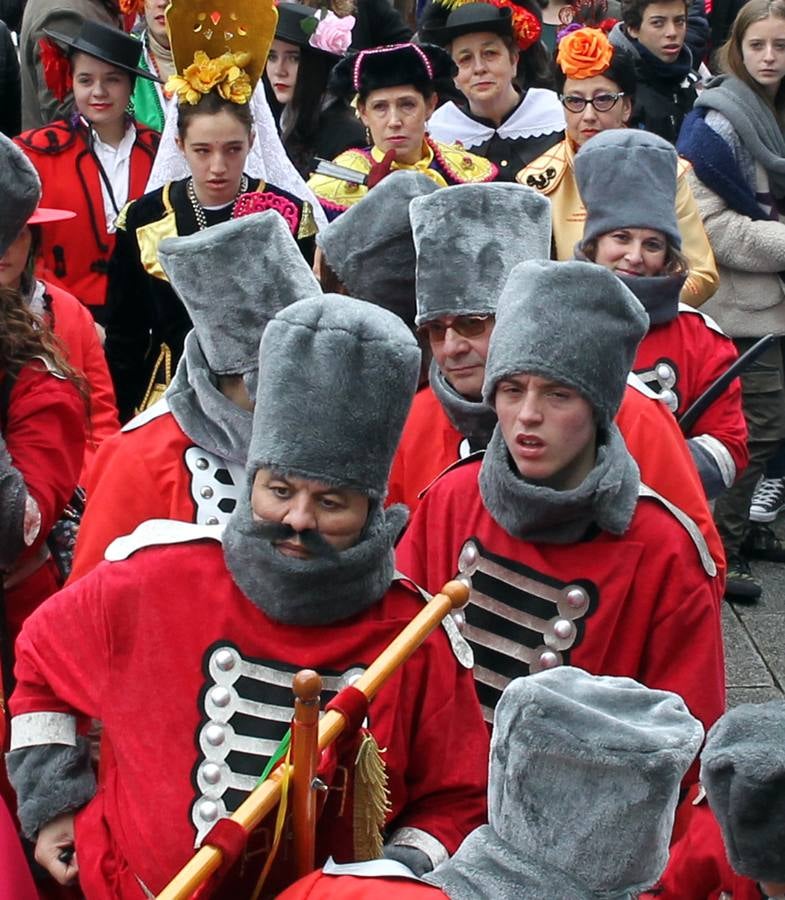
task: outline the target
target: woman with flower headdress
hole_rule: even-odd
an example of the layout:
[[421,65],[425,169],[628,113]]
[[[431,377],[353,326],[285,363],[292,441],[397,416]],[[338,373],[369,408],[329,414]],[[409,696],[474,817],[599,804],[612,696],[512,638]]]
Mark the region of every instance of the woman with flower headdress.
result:
[[307,177],[312,171],[314,157],[331,159],[348,148],[362,144],[364,135],[363,126],[345,99],[328,92],[327,85],[331,70],[348,48],[355,19],[351,15],[340,18],[331,12],[317,14],[315,10],[300,3],[285,2],[278,5],[278,24],[266,64],[265,85],[271,98],[271,106],[278,122],[282,141],[289,157],[303,176]]
[[[158,135],[133,120],[127,110],[136,77],[153,77],[138,69],[139,43],[118,29],[86,20],[75,37],[52,31],[47,33],[52,61],[60,73],[52,81],[61,100],[73,90],[74,109],[70,117],[21,134],[16,140],[38,172],[42,186],[42,204],[50,208],[72,209],[77,215],[73,222],[52,224],[44,233],[41,250],[43,268],[88,307],[99,325],[106,322],[107,267],[115,244],[117,216],[127,201],[143,194],[158,144]],[[60,45],[67,47],[67,56],[56,48]]]
[[520,80],[520,58],[528,53],[542,54],[540,18],[525,8],[507,0],[486,0],[454,6],[442,28],[434,28],[430,33],[434,42],[446,48],[458,69],[454,84],[466,99],[463,104],[450,101],[439,108],[429,121],[429,133],[436,139],[446,143],[459,142],[469,150],[494,162],[499,168],[499,180],[512,181],[522,167],[562,139],[564,128],[564,114],[556,94],[551,90],[530,86]]
[[[110,269],[109,301],[110,313],[107,328],[106,353],[114,383],[121,421],[126,421],[158,397],[182,354],[184,339],[192,324],[186,309],[169,284],[157,259],[158,244],[167,237],[188,235],[246,213],[276,208],[285,218],[306,259],[313,256],[316,227],[311,205],[289,190],[248,174],[249,156],[258,135],[250,103],[253,93],[264,95],[259,81],[278,17],[273,4],[249,4],[230,13],[214,3],[198,5],[173,2],[166,13],[177,74],[169,79],[165,87],[177,97],[177,104],[167,120],[156,165],[187,175],[169,180],[125,207],[118,223],[118,238]],[[271,131],[265,153],[277,151],[291,170],[293,187],[306,187],[286,158],[270,117]]]
[[331,165],[319,167],[308,182],[329,218],[333,218],[362,199],[370,188],[391,171],[400,169],[413,170],[425,175],[441,187],[457,184],[494,181],[499,171],[492,162],[456,146],[450,146],[434,140],[426,133],[427,122],[437,104],[437,86],[454,74],[455,67],[446,51],[434,45],[399,44],[350,53],[337,64],[333,71],[330,87],[340,96],[356,99],[358,114],[366,128],[368,147],[351,149],[337,156]]
[[[611,44],[604,29],[614,23],[610,19],[600,28],[583,27],[577,20],[561,31],[556,62],[557,85],[566,120],[566,137],[521,170],[515,179],[520,183],[539,190],[551,200],[553,216],[553,234],[555,259],[572,260],[575,247],[582,237],[586,212],[575,181],[573,159],[578,149],[595,135],[605,130],[626,127],[631,115],[636,86],[634,63],[629,55]],[[689,273],[681,293],[681,301],[698,307],[717,290],[718,278],[714,257],[686,177],[690,165],[680,158],[678,166],[676,212],[682,239],[682,251],[689,263]]]

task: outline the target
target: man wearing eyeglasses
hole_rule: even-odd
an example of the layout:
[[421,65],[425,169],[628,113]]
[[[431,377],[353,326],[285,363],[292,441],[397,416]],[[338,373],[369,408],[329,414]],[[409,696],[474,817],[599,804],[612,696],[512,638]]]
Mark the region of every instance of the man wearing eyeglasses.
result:
[[[536,189],[548,197],[552,204],[555,259],[572,260],[575,246],[582,238],[586,212],[575,181],[573,166],[574,155],[585,142],[602,131],[626,127],[630,124],[636,92],[636,74],[632,56],[611,44],[605,34],[597,29],[580,28],[564,36],[560,42],[555,72],[566,121],[566,138],[519,172],[516,179],[519,183]],[[699,306],[713,295],[719,283],[715,260],[686,177],[690,164],[680,158],[678,169],[676,212],[682,239],[682,250],[690,264],[689,276],[682,290],[680,300],[694,307]],[[645,179],[647,174],[640,171],[640,178]]]

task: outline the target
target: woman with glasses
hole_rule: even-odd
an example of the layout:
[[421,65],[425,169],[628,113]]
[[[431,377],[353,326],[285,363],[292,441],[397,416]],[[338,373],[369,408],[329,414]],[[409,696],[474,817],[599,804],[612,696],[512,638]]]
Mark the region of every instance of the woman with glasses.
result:
[[[562,34],[558,47],[556,74],[567,125],[565,139],[520,171],[517,176],[517,182],[538,190],[549,197],[552,205],[555,257],[560,260],[572,259],[576,244],[581,240],[586,214],[574,176],[573,159],[578,149],[601,131],[626,127],[631,115],[635,92],[636,78],[633,60],[625,52],[612,46],[602,29],[581,27]],[[689,262],[689,274],[680,295],[681,301],[697,307],[710,297],[717,288],[718,278],[714,258],[686,177],[689,164],[679,159],[677,176],[676,213],[682,238],[682,251]]]

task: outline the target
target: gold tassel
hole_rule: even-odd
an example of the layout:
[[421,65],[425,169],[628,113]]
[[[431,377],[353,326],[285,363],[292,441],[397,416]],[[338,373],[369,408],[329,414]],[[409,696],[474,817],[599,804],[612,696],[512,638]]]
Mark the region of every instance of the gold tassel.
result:
[[355,860],[362,861],[381,858],[383,845],[382,833],[390,807],[387,772],[381,754],[387,751],[380,749],[373,735],[366,733],[362,737],[355,762],[355,771],[353,825]]

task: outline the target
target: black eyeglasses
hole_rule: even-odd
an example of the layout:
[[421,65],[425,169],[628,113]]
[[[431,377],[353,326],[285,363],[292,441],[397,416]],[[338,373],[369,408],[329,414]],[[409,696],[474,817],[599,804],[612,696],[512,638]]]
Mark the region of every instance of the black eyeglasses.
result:
[[445,340],[447,328],[451,328],[459,335],[466,338],[477,337],[482,334],[493,317],[489,315],[469,315],[454,317],[448,324],[438,320],[423,324],[417,331],[426,336],[432,341],[439,343]]
[[597,95],[592,98],[586,98],[576,95],[566,95],[560,94],[559,98],[563,106],[569,111],[575,113],[579,113],[583,112],[587,104],[591,105],[597,112],[604,112],[608,111],[614,107],[620,98],[625,96],[625,92],[610,92]]

